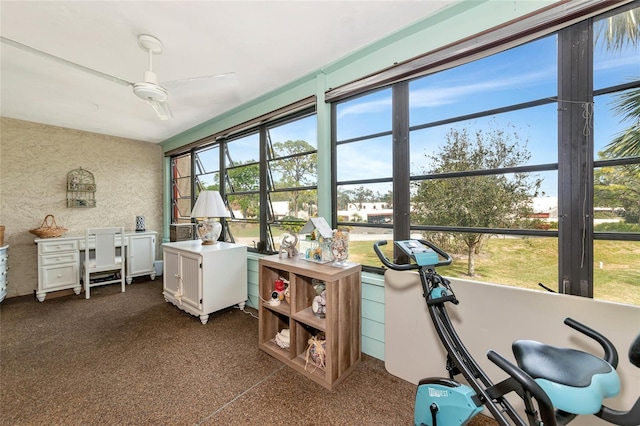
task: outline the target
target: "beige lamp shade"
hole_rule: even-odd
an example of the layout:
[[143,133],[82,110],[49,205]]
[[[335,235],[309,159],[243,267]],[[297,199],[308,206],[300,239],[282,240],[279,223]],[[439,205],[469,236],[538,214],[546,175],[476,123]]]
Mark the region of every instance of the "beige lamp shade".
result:
[[219,192],[210,190],[201,191],[191,213],[191,217],[198,219],[197,232],[201,239],[203,244],[207,245],[216,243],[222,230],[222,225],[217,221],[212,220],[211,218],[230,217]]

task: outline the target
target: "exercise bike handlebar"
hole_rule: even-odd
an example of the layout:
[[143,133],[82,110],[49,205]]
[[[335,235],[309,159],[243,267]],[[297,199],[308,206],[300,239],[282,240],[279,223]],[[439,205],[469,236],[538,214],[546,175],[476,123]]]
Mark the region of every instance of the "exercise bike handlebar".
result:
[[[387,268],[402,271],[415,269],[419,269],[420,265],[410,263],[408,264],[397,264],[390,261],[382,252],[379,247],[387,244],[387,240],[382,240],[375,242],[373,246],[374,250],[381,261]],[[431,249],[444,259],[433,265],[434,267],[445,266],[451,264],[453,260],[451,256],[432,243],[425,240],[416,240],[418,241]]]
[[614,369],[617,368],[618,362],[618,354],[616,349],[612,342],[600,333],[589,327],[567,316],[564,321],[566,325],[594,340],[603,348],[604,352],[603,359],[609,363]]

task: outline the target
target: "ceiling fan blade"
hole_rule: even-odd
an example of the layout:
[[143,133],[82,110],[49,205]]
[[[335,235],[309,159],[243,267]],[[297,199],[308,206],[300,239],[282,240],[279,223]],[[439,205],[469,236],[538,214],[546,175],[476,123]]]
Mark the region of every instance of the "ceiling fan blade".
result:
[[70,61],[21,43],[3,36],[0,36],[0,41],[4,43],[12,46],[29,53],[55,61],[62,64],[67,65],[101,78],[126,86],[132,86],[133,83],[122,79],[93,69]]
[[166,120],[170,120],[174,118],[173,114],[167,102],[152,100],[147,99],[147,103],[152,107],[160,119],[164,121]]
[[236,80],[238,75],[234,72],[228,72],[224,73],[202,76],[173,80],[160,83],[165,86],[172,86],[181,85],[184,83],[190,83],[195,81],[208,79],[225,80]]

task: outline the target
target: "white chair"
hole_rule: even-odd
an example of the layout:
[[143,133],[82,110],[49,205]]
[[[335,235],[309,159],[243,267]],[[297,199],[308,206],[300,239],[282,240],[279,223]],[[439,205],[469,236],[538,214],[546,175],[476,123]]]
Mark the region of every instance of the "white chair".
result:
[[[85,288],[86,299],[90,299],[90,288],[97,286],[116,283],[121,283],[122,292],[125,292],[125,265],[123,227],[109,227],[105,228],[92,228],[86,230],[85,243],[85,257],[83,267],[83,280]],[[95,274],[98,277],[92,278]]]

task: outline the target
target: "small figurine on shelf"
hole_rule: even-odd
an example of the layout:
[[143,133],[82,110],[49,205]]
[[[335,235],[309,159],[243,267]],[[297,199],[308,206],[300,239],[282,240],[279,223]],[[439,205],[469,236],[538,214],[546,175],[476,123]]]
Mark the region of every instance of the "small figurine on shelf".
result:
[[[279,306],[281,302],[285,300],[288,292],[289,281],[285,280],[286,279],[280,277],[274,281],[274,289],[271,294],[271,299],[267,302],[272,306]],[[289,300],[286,301],[289,303]]]
[[297,256],[298,252],[297,248],[298,238],[296,234],[292,235],[288,233],[284,233],[281,238],[281,243],[279,253],[279,257],[282,258],[283,252],[288,254],[286,256],[291,258]]
[[288,349],[290,346],[290,330],[288,329],[283,329],[275,335],[275,342],[280,348],[284,349]]
[[326,284],[320,281],[313,286],[316,294],[312,302],[312,310],[315,316],[319,318],[325,318],[326,312]]

